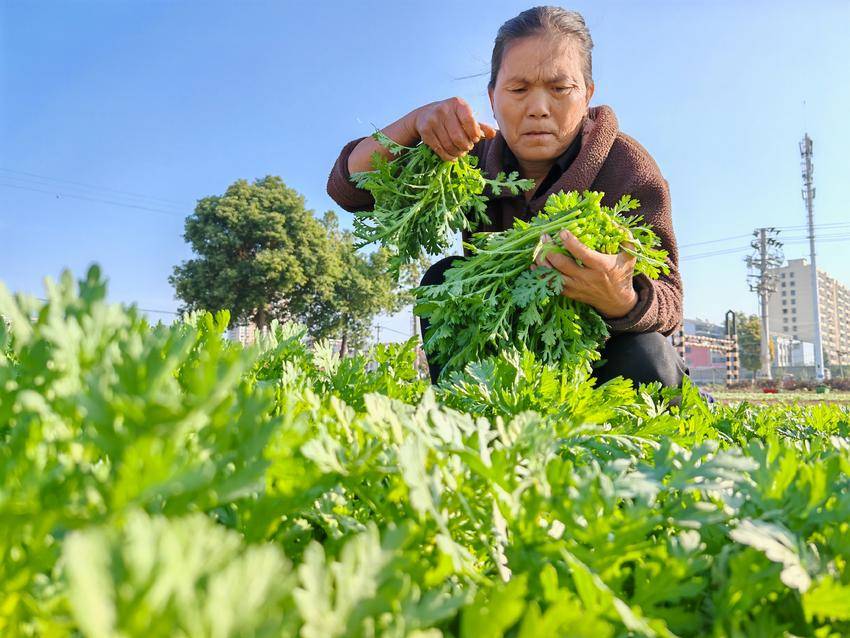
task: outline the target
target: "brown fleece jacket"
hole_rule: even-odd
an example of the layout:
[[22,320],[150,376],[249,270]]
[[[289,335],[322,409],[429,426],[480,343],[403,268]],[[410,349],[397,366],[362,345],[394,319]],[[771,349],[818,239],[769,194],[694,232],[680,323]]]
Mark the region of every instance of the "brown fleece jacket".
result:
[[[611,107],[600,106],[589,109],[582,133],[581,148],[577,157],[553,186],[543,193],[538,193],[528,202],[522,194],[513,195],[507,190],[497,197],[490,192],[487,213],[492,223],[477,230],[500,231],[510,227],[514,218],[527,220],[542,209],[548,196],[553,192],[594,190],[605,192],[603,204],[612,206],[626,193],[640,200],[638,211],[653,228],[669,255],[670,274],[653,281],[642,275],[635,275],[634,287],[638,295],[638,303],[625,317],[606,320],[612,332],[660,332],[668,336],[682,324],[682,284],[678,269],[678,253],[672,225],[670,199],[668,185],[654,160],[638,142],[619,131],[617,119]],[[327,192],[345,210],[353,212],[371,209],[375,201],[368,191],[357,188],[349,179],[348,156],[363,137],[350,142],[344,147],[329,176]],[[480,141],[471,152],[479,161],[479,166],[488,178],[494,178],[501,171],[505,141],[499,132],[493,139]]]

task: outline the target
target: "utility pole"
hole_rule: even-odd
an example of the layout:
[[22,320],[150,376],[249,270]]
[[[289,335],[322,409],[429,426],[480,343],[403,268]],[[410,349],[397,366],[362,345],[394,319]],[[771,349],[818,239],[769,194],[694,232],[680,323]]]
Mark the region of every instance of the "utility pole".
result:
[[759,228],[754,231],[754,238],[751,242],[751,246],[754,250],[754,254],[745,259],[750,272],[748,278],[750,285],[750,290],[758,293],[761,322],[761,377],[768,379],[772,379],[770,351],[769,308],[768,304],[770,294],[776,291],[776,276],[769,270],[781,266],[784,258],[781,249],[782,243],[775,238],[778,233],[777,229],[772,228]]
[[376,344],[380,344],[380,335],[382,326],[380,324],[376,324]]
[[799,146],[801,157],[801,161],[803,184],[802,194],[807,213],[808,235],[810,249],[811,283],[813,298],[813,311],[815,338],[814,349],[817,380],[822,381],[825,377],[819,306],[819,290],[815,246],[815,237],[813,217],[813,201],[815,197],[815,189],[813,185],[813,142],[806,132]]

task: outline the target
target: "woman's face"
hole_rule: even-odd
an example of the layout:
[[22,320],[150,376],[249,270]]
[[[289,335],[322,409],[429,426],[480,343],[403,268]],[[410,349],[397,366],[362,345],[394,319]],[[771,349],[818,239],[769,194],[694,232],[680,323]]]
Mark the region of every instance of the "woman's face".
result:
[[518,159],[527,162],[544,162],[553,160],[563,153],[579,132],[594,86],[585,84],[581,68],[582,59],[578,46],[566,39],[541,35],[514,40],[505,48],[494,88],[488,90],[494,114],[505,140]]

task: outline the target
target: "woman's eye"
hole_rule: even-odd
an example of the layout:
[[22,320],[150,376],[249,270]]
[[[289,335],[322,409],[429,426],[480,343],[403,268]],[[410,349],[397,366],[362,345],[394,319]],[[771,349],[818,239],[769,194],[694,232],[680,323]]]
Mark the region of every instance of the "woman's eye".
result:
[[509,91],[513,93],[517,93],[524,92],[525,90],[525,88],[516,88],[512,89],[509,89]]
[[561,93],[568,92],[572,91],[575,87],[571,86],[558,86],[560,87],[555,87],[555,91]]

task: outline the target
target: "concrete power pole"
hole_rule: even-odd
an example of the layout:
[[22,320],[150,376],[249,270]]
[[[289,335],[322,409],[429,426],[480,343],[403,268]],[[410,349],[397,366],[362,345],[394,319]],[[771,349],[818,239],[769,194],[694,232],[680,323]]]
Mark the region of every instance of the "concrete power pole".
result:
[[813,299],[813,310],[815,341],[814,348],[816,371],[817,380],[823,380],[825,376],[819,309],[819,290],[815,246],[815,235],[813,219],[813,202],[815,195],[815,189],[813,185],[813,142],[806,132],[799,146],[801,155],[801,161],[803,184],[802,194],[807,212],[808,236],[810,248],[811,280]]
[[748,277],[751,291],[758,292],[761,322],[761,349],[760,353],[761,367],[760,375],[765,379],[772,379],[770,351],[769,300],[770,294],[776,291],[776,275],[769,273],[770,269],[780,266],[784,259],[781,250],[782,243],[774,238],[779,232],[774,228],[759,228],[754,231],[754,240],[750,243],[755,253],[745,259],[750,270]]

